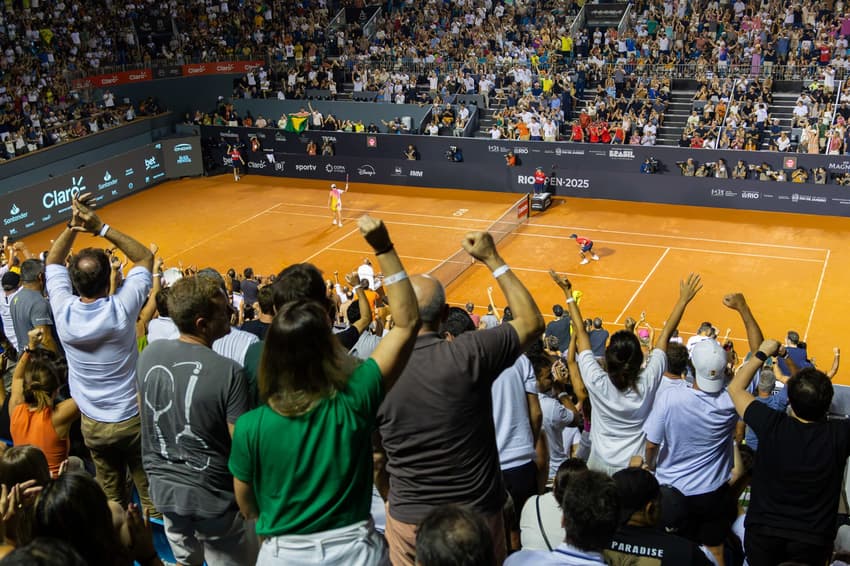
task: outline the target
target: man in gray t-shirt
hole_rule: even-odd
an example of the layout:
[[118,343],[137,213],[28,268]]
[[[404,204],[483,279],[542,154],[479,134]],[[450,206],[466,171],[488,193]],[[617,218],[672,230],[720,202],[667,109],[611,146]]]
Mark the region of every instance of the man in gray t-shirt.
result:
[[[233,479],[227,467],[233,427],[238,417],[248,409],[247,384],[240,364],[213,352],[212,343],[229,332],[230,304],[221,288],[210,278],[194,277],[181,280],[171,287],[168,299],[169,313],[180,331],[180,339],[155,341],[140,354],[137,372],[140,397],[143,464],[149,478],[151,499],[163,515],[168,539],[177,560],[180,564],[249,564],[255,562],[258,548],[253,526],[245,522],[239,512],[233,491]],[[206,305],[201,309],[193,309],[192,305]]]
[[55,329],[53,316],[47,299],[43,296],[44,282],[44,263],[37,259],[26,259],[21,266],[21,288],[15,295],[10,304],[10,312],[18,344],[26,345],[28,341],[28,332],[36,328],[41,328],[45,339],[43,343],[44,347],[58,352],[58,342],[55,337]]

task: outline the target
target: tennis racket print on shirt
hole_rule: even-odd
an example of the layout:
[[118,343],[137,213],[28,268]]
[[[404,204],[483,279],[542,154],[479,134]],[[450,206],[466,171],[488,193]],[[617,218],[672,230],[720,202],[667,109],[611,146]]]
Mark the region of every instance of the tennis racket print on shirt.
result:
[[[207,443],[191,430],[191,407],[196,386],[203,366],[200,362],[178,362],[170,369],[163,365],[156,365],[150,368],[144,377],[145,387],[144,401],[147,408],[152,412],[153,432],[159,447],[159,453],[163,459],[176,464],[185,463],[187,467],[196,471],[203,471],[210,465],[210,457],[204,453],[209,448]],[[186,390],[183,407],[185,423],[181,431],[172,438],[163,432],[160,422],[163,416],[173,409],[177,410],[174,401],[176,388],[173,370],[186,365],[194,366]]]
[[[150,379],[154,382],[153,386],[145,387],[144,401],[146,406],[152,411],[154,435],[159,446],[160,455],[165,459],[169,460],[166,438],[159,425],[159,421],[162,415],[168,412],[173,407],[174,383],[174,376],[167,367],[160,365],[154,365],[148,371],[143,380],[146,384]],[[167,397],[167,403],[160,403],[163,397]],[[160,409],[156,407],[163,405]]]
[[197,471],[204,471],[210,465],[210,456],[203,454],[209,447],[205,441],[191,430],[191,407],[195,389],[202,366],[201,362],[185,362],[179,364],[175,364],[175,368],[180,365],[193,364],[195,367],[190,378],[185,397],[185,425],[183,430],[176,436],[175,441],[180,459],[184,461],[187,466]]

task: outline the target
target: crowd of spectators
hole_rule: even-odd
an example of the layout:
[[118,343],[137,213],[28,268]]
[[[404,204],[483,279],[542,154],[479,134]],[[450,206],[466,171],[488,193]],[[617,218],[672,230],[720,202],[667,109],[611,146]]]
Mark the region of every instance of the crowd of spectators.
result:
[[[6,374],[0,432],[14,443],[0,455],[3,564],[25,563],[33,554],[49,560],[44,547],[62,549],[61,556],[41,564],[160,564],[147,520],[158,516],[177,563],[291,564],[458,564],[461,556],[480,556],[476,564],[621,564],[647,556],[669,564],[773,565],[786,561],[821,565],[846,551],[838,514],[845,462],[850,453],[850,426],[846,420],[827,420],[841,351],[826,374],[816,368],[797,332],[789,331],[782,344],[765,337],[743,294],[727,294],[721,306],[739,314],[747,339],[743,348],[706,321],[685,341],[679,322],[704,283],[693,273],[681,282],[677,298],[658,331],[643,314],[616,329],[581,314],[582,292],[553,270],[551,279],[564,295],[547,326],[531,292],[503,260],[489,233],[470,232],[461,246],[492,273],[508,304],[501,309],[495,304],[448,307],[443,286],[430,276],[407,274],[384,224],[364,216],[358,226],[374,255],[343,275],[321,273],[313,264],[294,264],[269,277],[245,270],[165,266],[154,245],[148,247],[99,217],[84,194],[73,201],[71,220],[38,258],[21,242],[4,245],[0,315]],[[101,237],[105,246],[72,250],[79,232]],[[130,477],[138,499],[127,492]]]
[[[665,77],[693,77],[704,81],[711,92],[717,77],[753,78],[769,111],[770,77],[823,79],[824,92],[830,92],[849,67],[846,52],[850,21],[840,4],[835,10],[810,2],[788,7],[780,3],[730,3],[647,0],[632,4],[626,27],[582,29],[572,35],[571,25],[582,4],[545,1],[430,3],[390,2],[377,14],[373,36],[365,36],[363,20],[332,28],[331,19],[342,6],[361,7],[359,2],[273,0],[262,4],[236,4],[229,1],[201,4],[171,2],[156,6],[113,3],[3,6],[2,88],[7,99],[3,119],[16,154],[83,133],[75,115],[62,116],[68,106],[79,106],[82,119],[91,113],[68,88],[70,78],[114,68],[217,60],[260,59],[267,64],[245,75],[234,88],[236,97],[306,98],[310,89],[325,91],[333,99],[349,81],[355,98],[362,92],[379,101],[445,104],[453,94],[475,94],[505,102],[492,137],[542,139],[564,139],[652,145],[662,124],[671,85]],[[787,141],[779,134],[765,136],[757,101],[752,108],[742,105],[737,116],[730,112],[731,128],[717,118],[718,99],[699,108],[700,125],[691,125],[681,139],[692,147],[758,148],[772,145],[779,150]],[[830,101],[819,101],[819,106],[806,105],[811,128],[821,123]],[[51,111],[61,121],[75,121],[51,134],[38,125],[49,121]],[[822,151],[841,152],[844,142],[831,149],[824,143],[842,133],[839,128],[818,137]],[[598,89],[596,97],[584,98],[589,84]],[[790,142],[809,148],[811,135],[803,143],[789,135]],[[124,22],[120,27],[104,26],[106,20]],[[526,118],[529,112],[535,113],[534,124]],[[735,99],[725,102],[731,111]]]

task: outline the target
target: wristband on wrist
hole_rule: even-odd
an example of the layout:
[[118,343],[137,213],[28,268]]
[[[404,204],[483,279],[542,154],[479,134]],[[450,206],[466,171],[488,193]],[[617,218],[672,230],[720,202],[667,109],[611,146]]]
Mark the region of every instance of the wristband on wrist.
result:
[[152,277],[160,277],[162,276],[162,272],[152,273]]
[[503,265],[495,269],[492,273],[493,277],[497,279],[501,276],[508,272],[510,268],[507,264],[503,264]]
[[385,254],[393,250],[394,250],[394,243],[390,242],[387,247],[381,250],[377,251],[374,252],[376,256]]
[[383,279],[383,285],[390,285],[404,280],[408,278],[407,272],[403,270],[394,274],[387,276]]
[[574,303],[575,301],[575,299],[571,296],[567,298],[565,302],[567,303],[565,304]]
[[768,359],[768,355],[763,352],[759,350],[757,350],[753,355],[763,363]]
[[109,224],[104,223],[101,229],[98,234],[101,237],[105,237],[110,228]]

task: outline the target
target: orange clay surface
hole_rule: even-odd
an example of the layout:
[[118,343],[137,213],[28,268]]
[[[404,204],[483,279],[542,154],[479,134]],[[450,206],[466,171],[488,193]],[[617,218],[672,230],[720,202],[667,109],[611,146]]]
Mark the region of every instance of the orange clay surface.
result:
[[[689,307],[679,328],[686,339],[705,320],[714,323],[722,337],[728,328],[740,352],[746,351],[745,331],[739,317],[721,304],[723,294],[739,290],[746,296],[767,337],[781,339],[792,328],[808,341],[810,354],[825,371],[832,363],[832,347],[841,346],[850,354],[850,301],[846,295],[850,278],[850,219],[584,199],[558,199],[546,213],[533,213],[530,221],[500,245],[503,257],[532,292],[544,314],[551,319],[551,307],[564,299],[547,274],[549,267],[566,274],[584,295],[580,304],[584,318],[601,316],[609,330],[619,329],[627,316],[638,318],[642,310],[653,327],[661,328],[677,296],[679,280],[690,272],[702,274],[704,288]],[[327,201],[329,182],[247,176],[236,182],[228,174],[216,177],[172,181],[112,204],[98,211],[106,222],[144,242],[156,242],[167,265],[213,266],[221,270],[251,266],[258,274],[272,273],[293,262],[312,261],[330,277],[334,270],[344,273],[357,267],[370,250],[357,229],[356,218],[367,212],[384,220],[409,273],[427,271],[457,251],[464,232],[485,229],[521,196],[514,194],[353,184],[343,197],[345,225],[333,227]],[[448,301],[459,305],[472,300],[483,314],[490,285],[499,308],[504,307],[504,299],[485,267],[476,264],[448,288]],[[571,232],[593,239],[600,260],[582,266]],[[54,227],[25,239],[33,253],[46,249],[62,227]],[[836,382],[850,384],[850,364],[837,375]],[[88,236],[78,238],[76,249],[95,242]]]

